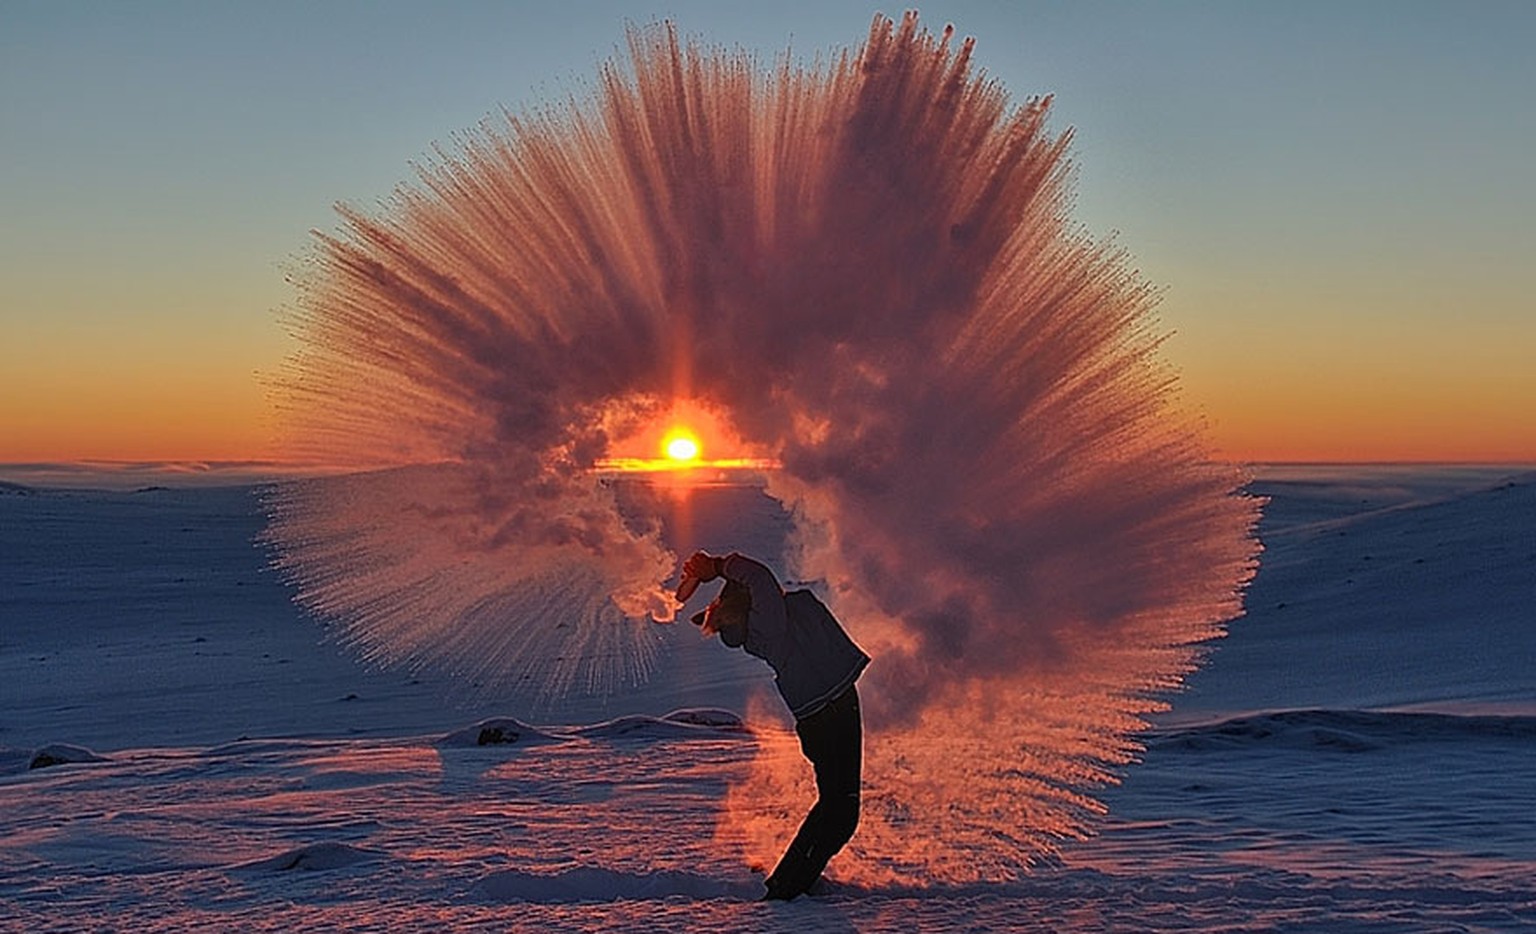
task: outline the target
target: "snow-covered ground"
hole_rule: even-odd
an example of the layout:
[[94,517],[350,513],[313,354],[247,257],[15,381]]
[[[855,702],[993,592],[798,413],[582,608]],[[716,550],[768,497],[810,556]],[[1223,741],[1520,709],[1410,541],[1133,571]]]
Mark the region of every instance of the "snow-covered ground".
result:
[[[263,520],[251,489],[150,480],[172,488],[93,492],[0,484],[0,926],[16,929],[275,929],[786,930],[1173,929],[1486,930],[1536,928],[1536,487],[1536,474],[1509,468],[1277,467],[1262,469],[1254,490],[1272,498],[1262,528],[1267,551],[1242,618],[1149,736],[1146,757],[1107,793],[1102,832],[1016,883],[962,887],[876,888],[829,880],[813,897],[786,905],[753,902],[761,885],[717,820],[729,790],[761,755],[799,756],[787,734],[740,723],[767,670],[678,626],[652,683],[607,699],[513,708],[448,692],[433,675],[370,670],[320,640],[321,628],[295,610],[253,539]],[[701,506],[695,544],[728,548],[732,525]],[[761,541],[777,534],[772,514],[753,514]],[[740,502],[714,511],[740,522]]]

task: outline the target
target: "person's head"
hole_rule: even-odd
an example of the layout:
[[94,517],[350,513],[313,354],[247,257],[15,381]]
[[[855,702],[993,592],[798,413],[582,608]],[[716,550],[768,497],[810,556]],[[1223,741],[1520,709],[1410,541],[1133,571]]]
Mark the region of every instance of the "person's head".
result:
[[747,618],[750,607],[750,592],[746,586],[735,581],[727,580],[719,595],[702,612],[694,617],[694,622],[701,624],[706,634],[719,633],[722,641],[728,646],[737,647],[745,643]]

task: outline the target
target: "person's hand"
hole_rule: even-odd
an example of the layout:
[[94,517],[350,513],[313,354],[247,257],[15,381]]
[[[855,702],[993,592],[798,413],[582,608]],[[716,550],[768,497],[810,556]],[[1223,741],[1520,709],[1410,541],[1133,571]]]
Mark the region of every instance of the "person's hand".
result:
[[720,576],[722,559],[700,551],[693,554],[685,561],[679,585],[675,597],[679,603],[686,602],[693,594],[701,582],[711,580]]
[[723,559],[698,550],[685,561],[683,568],[683,577],[692,577],[701,582],[706,582],[721,576]]

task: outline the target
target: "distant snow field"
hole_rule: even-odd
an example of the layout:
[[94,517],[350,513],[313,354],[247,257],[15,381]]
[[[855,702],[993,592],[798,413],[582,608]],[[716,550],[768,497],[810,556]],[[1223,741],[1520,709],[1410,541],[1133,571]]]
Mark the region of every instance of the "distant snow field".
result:
[[1147,737],[1147,754],[1109,791],[1100,833],[1014,883],[885,888],[839,881],[836,859],[812,896],[787,904],[758,902],[761,874],[718,820],[730,787],[745,780],[756,755],[799,757],[788,734],[744,715],[768,686],[766,669],[679,626],[651,683],[611,697],[510,706],[475,700],[428,674],[371,670],[323,641],[323,626],[298,613],[252,540],[263,519],[250,487],[187,488],[165,479],[137,492],[44,488],[1,474],[0,510],[0,928],[20,930],[370,929],[607,930],[1208,930],[1277,928],[1376,931],[1536,929],[1536,473],[1509,468],[1301,467],[1263,468],[1252,489],[1270,498],[1261,530],[1267,551],[1241,618]]

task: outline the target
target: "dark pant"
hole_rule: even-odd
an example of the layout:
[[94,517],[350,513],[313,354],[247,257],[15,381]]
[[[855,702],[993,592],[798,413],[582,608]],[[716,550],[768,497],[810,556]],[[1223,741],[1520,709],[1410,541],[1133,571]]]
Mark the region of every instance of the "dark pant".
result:
[[796,729],[803,753],[813,764],[818,792],[818,800],[803,822],[797,834],[767,882],[770,898],[793,898],[807,890],[817,879],[831,857],[841,849],[851,837],[858,823],[861,785],[862,735],[858,694],[851,685],[847,690],[821,710],[797,722]]

